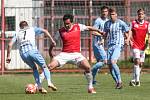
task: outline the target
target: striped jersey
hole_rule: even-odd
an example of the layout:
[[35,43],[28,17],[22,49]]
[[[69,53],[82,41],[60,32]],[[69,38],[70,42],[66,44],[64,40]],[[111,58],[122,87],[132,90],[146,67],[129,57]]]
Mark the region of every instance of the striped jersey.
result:
[[[92,27],[94,27],[100,30],[100,31],[104,31],[104,25],[106,21],[108,21],[107,17],[106,19],[103,19],[99,17],[99,18],[96,19],[94,23],[94,26]],[[103,38],[104,37],[100,36],[94,35],[93,38],[93,42],[94,44],[98,42],[101,42]]]
[[23,29],[20,29],[15,35],[12,40],[13,42],[17,42],[17,44],[19,47],[19,49],[20,53],[24,53],[30,51],[28,50],[38,49],[36,47],[35,40],[35,36],[38,35],[42,34],[43,33],[41,28],[35,27],[27,27]]
[[107,21],[104,26],[104,32],[106,32],[107,36],[108,47],[115,45],[117,45],[121,47],[124,45],[124,33],[129,31],[130,29],[128,25],[123,21],[119,19],[118,19],[114,22],[113,22],[110,20]]

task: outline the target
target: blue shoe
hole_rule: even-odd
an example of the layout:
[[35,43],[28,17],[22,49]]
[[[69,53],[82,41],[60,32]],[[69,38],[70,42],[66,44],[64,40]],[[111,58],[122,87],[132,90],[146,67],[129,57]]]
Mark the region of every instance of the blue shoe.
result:
[[96,80],[93,80],[92,84],[94,85],[98,82]]

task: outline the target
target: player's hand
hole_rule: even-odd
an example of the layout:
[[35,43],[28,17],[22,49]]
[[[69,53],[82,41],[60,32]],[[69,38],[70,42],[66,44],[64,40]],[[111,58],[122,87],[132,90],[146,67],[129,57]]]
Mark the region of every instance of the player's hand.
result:
[[6,63],[10,63],[11,59],[12,58],[8,57],[6,59]]
[[56,46],[56,42],[54,41],[52,41],[51,44],[54,48]]

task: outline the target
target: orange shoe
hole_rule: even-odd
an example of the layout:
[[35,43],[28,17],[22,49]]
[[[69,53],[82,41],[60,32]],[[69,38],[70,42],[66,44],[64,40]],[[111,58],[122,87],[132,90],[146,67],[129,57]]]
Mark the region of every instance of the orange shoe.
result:
[[95,89],[93,88],[89,88],[88,91],[88,93],[93,93],[91,94],[96,93]]

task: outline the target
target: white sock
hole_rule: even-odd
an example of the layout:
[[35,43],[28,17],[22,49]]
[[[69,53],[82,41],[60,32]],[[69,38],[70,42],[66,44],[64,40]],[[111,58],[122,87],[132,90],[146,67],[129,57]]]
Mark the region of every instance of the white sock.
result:
[[93,88],[93,84],[92,83],[93,79],[91,71],[90,73],[86,73],[85,71],[85,76],[88,82],[88,88]]
[[133,69],[133,74],[132,72],[133,76],[131,81],[134,81],[135,83],[136,77],[135,73],[136,75],[136,68],[134,64]]
[[[40,82],[42,83],[45,78],[44,72],[43,71],[40,75]],[[50,79],[47,80],[48,86],[49,86],[53,85]]]
[[[39,77],[40,77],[40,83],[42,83],[45,77],[44,74],[44,72],[42,72]],[[38,87],[38,85],[39,84],[35,83],[35,86]]]
[[136,77],[136,81],[140,81],[140,69],[139,65],[137,65],[135,66],[135,70],[136,74],[135,72]]
[[42,83],[45,78],[44,72],[43,71],[40,75],[40,83]]

